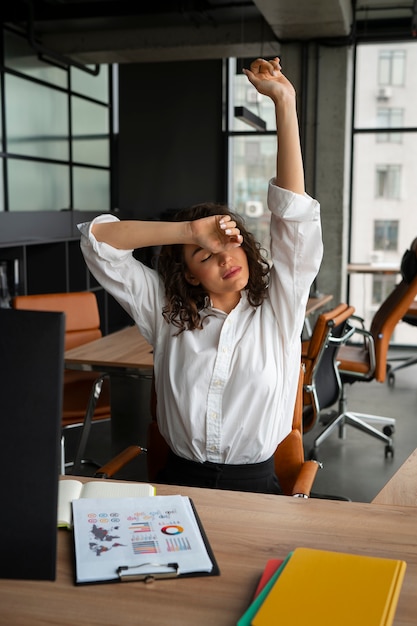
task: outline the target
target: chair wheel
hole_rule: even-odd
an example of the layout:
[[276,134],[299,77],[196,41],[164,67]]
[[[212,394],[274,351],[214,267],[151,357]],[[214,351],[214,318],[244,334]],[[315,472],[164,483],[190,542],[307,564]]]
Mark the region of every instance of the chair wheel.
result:
[[390,387],[394,387],[395,383],[395,374],[389,371],[387,379],[388,385]]
[[392,459],[394,455],[394,450],[393,446],[388,444],[388,445],[385,446],[385,458],[391,457]]
[[383,427],[383,433],[388,436],[391,437],[395,431],[395,426],[391,425],[387,425]]

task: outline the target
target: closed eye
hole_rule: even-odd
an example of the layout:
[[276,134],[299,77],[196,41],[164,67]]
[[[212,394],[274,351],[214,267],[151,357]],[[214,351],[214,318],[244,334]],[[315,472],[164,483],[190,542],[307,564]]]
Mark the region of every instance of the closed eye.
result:
[[212,256],[212,255],[210,252],[206,257],[202,258],[201,261],[203,263],[210,259]]

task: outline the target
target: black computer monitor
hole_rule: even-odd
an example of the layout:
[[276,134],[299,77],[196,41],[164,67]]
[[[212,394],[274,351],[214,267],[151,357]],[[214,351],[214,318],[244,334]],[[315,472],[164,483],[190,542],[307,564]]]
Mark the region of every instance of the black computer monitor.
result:
[[58,483],[60,463],[60,436],[61,432],[65,326],[65,317],[63,313],[0,309],[0,465],[2,469],[0,479],[0,578],[55,580],[56,571],[57,505]]

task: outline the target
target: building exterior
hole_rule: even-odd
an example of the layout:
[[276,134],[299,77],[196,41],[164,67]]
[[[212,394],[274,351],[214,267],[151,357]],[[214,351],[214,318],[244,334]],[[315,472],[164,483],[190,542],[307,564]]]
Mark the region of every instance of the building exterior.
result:
[[[350,275],[349,299],[357,308],[357,312],[365,318],[367,326],[378,307],[399,279],[398,275],[381,273],[389,266],[399,266],[404,252],[417,234],[417,111],[417,44],[400,42],[362,45],[357,49],[353,142],[353,157],[351,211],[350,263],[370,263],[374,273]],[[416,329],[406,324],[399,324],[395,331],[393,341],[397,343],[416,343]]]

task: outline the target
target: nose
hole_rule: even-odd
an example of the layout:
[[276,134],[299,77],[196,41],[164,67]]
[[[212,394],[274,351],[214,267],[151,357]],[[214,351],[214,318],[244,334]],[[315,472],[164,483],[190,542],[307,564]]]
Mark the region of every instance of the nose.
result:
[[226,251],[221,251],[223,252],[218,253],[218,258],[220,266],[221,265],[225,265],[231,258],[231,257],[230,253]]

